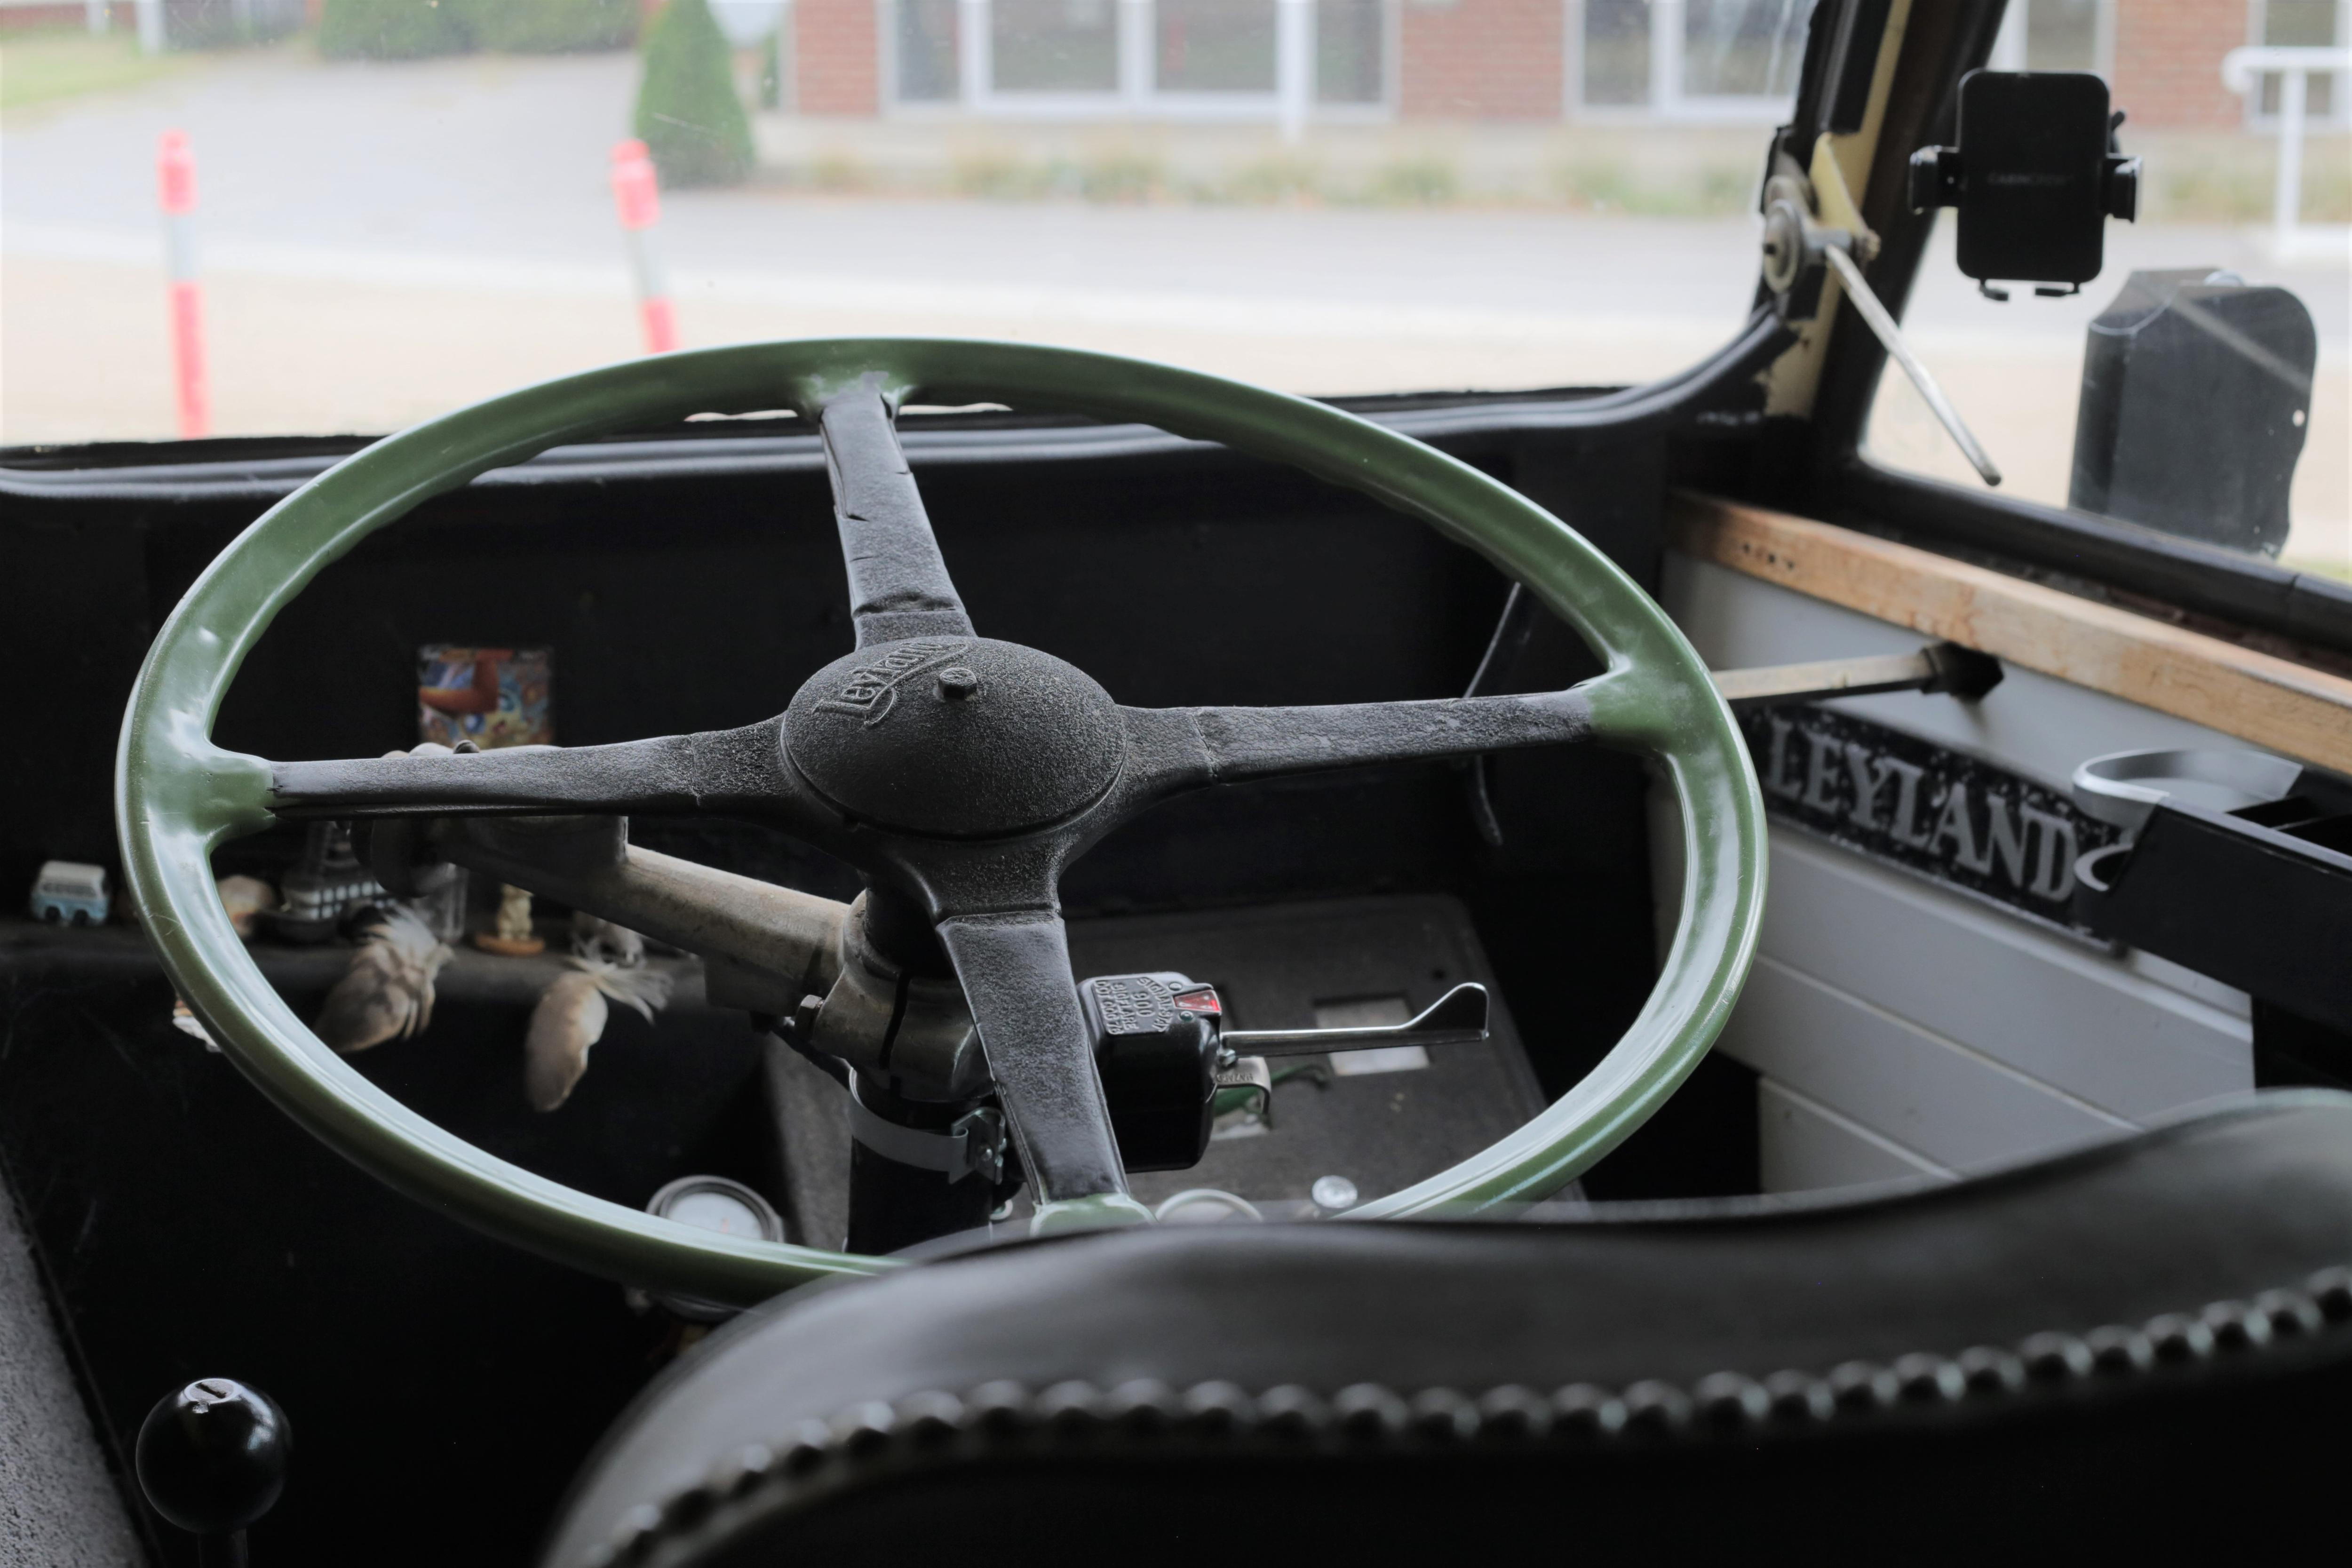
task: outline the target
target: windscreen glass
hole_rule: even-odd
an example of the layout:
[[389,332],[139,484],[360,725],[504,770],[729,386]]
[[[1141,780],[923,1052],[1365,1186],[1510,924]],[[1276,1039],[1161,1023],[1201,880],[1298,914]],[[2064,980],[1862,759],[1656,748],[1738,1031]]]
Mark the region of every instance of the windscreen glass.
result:
[[1622,384],[1675,372],[1730,339],[1750,307],[1757,272],[1755,197],[1770,127],[1789,114],[1811,0],[164,0],[157,5],[1,6],[0,443],[385,431],[521,384],[661,348],[807,335],[917,333],[1045,341],[1173,361],[1312,395]]
[[[2168,25],[2177,8],[2133,0],[2013,0],[1991,62],[1996,69],[2095,71],[2107,79],[2120,151],[2142,159],[2139,220],[2105,225],[2103,271],[2074,294],[2038,293],[2031,281],[1994,281],[1995,300],[1958,269],[1958,214],[1943,210],[1906,312],[1905,333],[2001,476],[2000,491],[2352,581],[2352,140],[2343,108],[2339,5],[2254,0],[2245,31],[2234,20],[2205,36]],[[1987,485],[1909,381],[1889,366],[1872,410],[1865,447],[1878,461],[1982,490]]]

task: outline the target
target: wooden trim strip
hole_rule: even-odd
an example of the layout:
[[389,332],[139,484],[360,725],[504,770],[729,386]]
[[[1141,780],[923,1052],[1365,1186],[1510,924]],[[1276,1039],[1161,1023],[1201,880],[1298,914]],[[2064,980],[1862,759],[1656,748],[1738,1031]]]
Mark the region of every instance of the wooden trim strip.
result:
[[2308,763],[2352,774],[2352,679],[1919,549],[1813,521],[1689,492],[1675,492],[1666,509],[1666,542],[1683,552],[1934,637],[1948,639],[2023,667],[2198,723]]

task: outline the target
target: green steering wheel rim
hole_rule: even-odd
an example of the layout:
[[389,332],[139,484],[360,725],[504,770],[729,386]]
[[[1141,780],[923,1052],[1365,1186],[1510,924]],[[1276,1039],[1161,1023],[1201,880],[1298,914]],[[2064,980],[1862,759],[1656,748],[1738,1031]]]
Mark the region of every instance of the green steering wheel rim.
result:
[[1586,686],[1601,741],[1655,759],[1678,793],[1685,852],[1680,922],[1653,994],[1629,1032],[1582,1082],[1518,1131],[1467,1162],[1355,1211],[1365,1218],[1476,1210],[1554,1194],[1632,1133],[1687,1076],[1721,1030],[1750,964],[1767,879],[1761,800],[1747,750],[1702,661],[1662,610],[1607,558],[1562,522],[1506,486],[1433,448],[1327,405],[1195,372],[1112,355],[986,341],[883,338],[781,341],[650,357],[547,382],[476,404],[379,441],[303,486],[251,524],[199,577],[157,635],[129,701],[116,763],[118,826],[133,905],[177,990],[239,1067],[278,1107],[331,1147],[415,1200],[561,1263],[632,1283],[746,1304],[820,1278],[878,1273],[891,1259],[719,1237],[581,1194],[473,1148],[402,1105],[325,1047],[278,996],[234,933],[215,891],[208,858],[218,843],[270,823],[268,763],[215,747],[209,735],[227,685],[277,613],[327,564],[426,500],[560,444],[706,413],[813,405],[831,388],[879,370],[898,392],[950,403],[997,400],[1150,424],[1294,466],[1422,519],[1485,556],[1573,626],[1610,668]]

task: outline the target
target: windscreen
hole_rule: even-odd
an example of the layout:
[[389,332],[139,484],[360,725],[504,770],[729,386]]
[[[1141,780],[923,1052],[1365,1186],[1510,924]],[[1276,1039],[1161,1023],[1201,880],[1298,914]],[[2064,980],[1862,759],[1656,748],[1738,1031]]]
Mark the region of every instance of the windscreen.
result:
[[[2106,79],[2120,151],[2141,159],[2138,221],[2105,225],[2103,272],[2074,293],[2037,291],[2032,280],[1994,280],[1985,290],[1959,272],[1958,215],[1942,210],[1906,313],[1906,333],[2002,476],[2000,492],[2352,581],[2352,137],[2347,137],[2345,11],[2335,0],[2258,0],[2232,6],[2189,5],[2175,0],[2011,0],[1990,66],[1997,70],[2093,71]],[[1877,461],[1980,490],[1987,487],[1911,384],[1890,369],[1881,382],[1864,444]]]
[[1748,312],[1757,274],[1754,200],[1770,127],[1790,112],[1811,0],[166,0],[162,4],[0,5],[0,441],[16,444],[206,436],[381,433],[520,384],[653,351],[814,334],[919,333],[1031,340],[1162,359],[1312,395],[1608,385],[1672,374],[1727,341]]

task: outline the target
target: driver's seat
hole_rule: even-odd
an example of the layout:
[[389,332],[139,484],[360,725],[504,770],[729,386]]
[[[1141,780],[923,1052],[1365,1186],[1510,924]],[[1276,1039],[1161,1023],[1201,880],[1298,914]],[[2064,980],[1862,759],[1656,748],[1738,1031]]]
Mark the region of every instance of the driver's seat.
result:
[[1903,1561],[2062,1546],[2162,1552],[2336,1536],[2352,1424],[2352,1095],[2272,1093],[2124,1140],[1958,1184],[1837,1201],[1578,1206],[1523,1222],[1171,1226],[1003,1247],[925,1263],[883,1279],[803,1292],[738,1320],[650,1388],[591,1461],[551,1540],[549,1568],[600,1563],[726,1564],[1212,1562],[1288,1552],[1306,1561],[1465,1563],[1472,1553],[1862,1556]]

